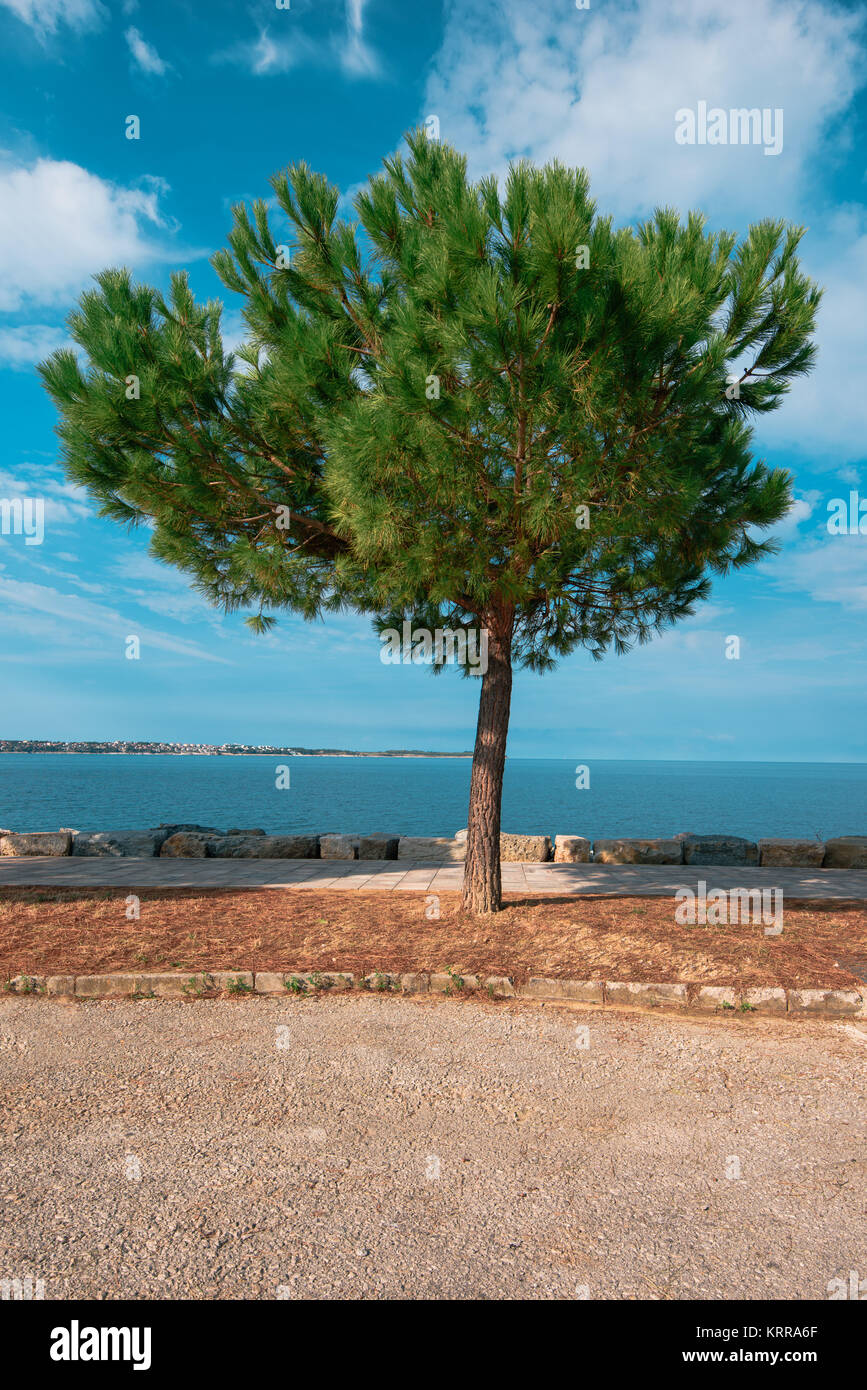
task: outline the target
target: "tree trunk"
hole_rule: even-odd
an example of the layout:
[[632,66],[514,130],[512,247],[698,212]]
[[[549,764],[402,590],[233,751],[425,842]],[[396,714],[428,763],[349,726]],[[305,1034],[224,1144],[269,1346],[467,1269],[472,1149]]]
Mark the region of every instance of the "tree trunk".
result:
[[474,914],[495,912],[501,909],[500,829],[502,787],[509,721],[512,678],[511,658],[512,619],[510,614],[504,624],[488,625],[488,665],[482,679],[476,739],[472,764],[465,869],[462,906]]

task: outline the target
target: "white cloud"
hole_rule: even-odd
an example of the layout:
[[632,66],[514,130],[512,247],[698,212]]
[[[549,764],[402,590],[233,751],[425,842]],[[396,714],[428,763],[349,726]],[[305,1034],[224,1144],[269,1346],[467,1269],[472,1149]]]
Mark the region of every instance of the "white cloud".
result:
[[[250,336],[250,331],[240,311],[225,306],[221,320],[221,333],[224,350],[228,352],[235,352]],[[243,369],[243,363],[238,363],[238,370]]]
[[[115,589],[121,587],[126,598],[164,617],[181,622],[204,621],[219,625],[220,615],[192,585],[192,581],[188,575],[165,564],[145,553],[126,553],[122,562],[113,567]],[[147,587],[133,587],[129,581],[138,581]]]
[[[427,85],[425,113],[440,116],[442,138],[468,154],[472,175],[504,172],[510,159],[524,155],[538,162],[555,158],[590,170],[592,188],[605,210],[631,217],[663,203],[724,211],[726,219],[760,208],[783,212],[802,191],[813,160],[834,158],[837,147],[829,136],[835,120],[848,108],[859,81],[864,56],[856,36],[862,22],[857,15],[817,0],[732,0],[723,7],[703,0],[672,0],[664,6],[646,3],[583,11],[565,7],[528,7],[519,0],[451,0],[444,40]],[[696,107],[700,99],[712,106],[784,109],[784,146],[781,155],[768,158],[758,146],[682,146],[674,141],[676,111]]]
[[816,234],[811,232],[802,244],[802,257],[807,271],[825,288],[817,323],[818,360],[813,373],[794,382],[780,409],[761,422],[761,442],[789,447],[809,455],[813,464],[839,466],[864,458],[867,423],[860,367],[867,359],[867,207],[845,207]]
[[823,542],[788,553],[785,566],[782,557],[770,567],[772,576],[779,587],[789,592],[807,593],[813,601],[836,604],[847,610],[867,611],[867,538],[860,535],[827,535]]
[[795,537],[800,526],[812,517],[817,504],[821,498],[822,494],[815,490],[810,490],[802,495],[794,497],[792,506],[782,520],[775,525],[770,532],[756,531],[757,538],[764,539],[771,537],[779,541],[788,541]]
[[106,592],[104,585],[83,580],[73,573],[61,570],[54,566],[35,561],[30,557],[30,563],[33,568],[72,585],[88,593],[100,596]]
[[234,63],[246,68],[254,75],[259,76],[283,73],[303,62],[314,62],[319,55],[315,46],[304,34],[292,33],[289,37],[272,38],[268,29],[263,27],[255,40],[243,41],[214,55],[213,61]]
[[62,620],[55,639],[66,645],[78,645],[78,628],[92,629],[103,634],[117,644],[118,658],[122,658],[124,638],[131,633],[140,637],[143,655],[149,647],[190,658],[223,664],[233,664],[225,658],[201,644],[173,638],[153,629],[145,628],[133,618],[93,601],[46,586],[0,577],[0,630],[4,627],[7,613],[18,618],[21,610]]
[[[354,200],[360,192],[365,191],[368,187],[368,179],[352,182],[341,193],[338,201],[337,210],[337,216],[350,222],[358,221],[358,215],[354,205]],[[393,156],[401,152],[396,148],[392,154]]]
[[[732,0],[723,7],[707,0],[672,0],[662,7],[649,1],[577,11],[572,5],[528,7],[519,0],[450,0],[443,41],[428,80],[422,116],[438,115],[443,139],[467,154],[471,177],[505,173],[510,160],[521,157],[587,167],[600,211],[628,223],[662,205],[706,211],[712,224],[743,233],[751,220],[778,215],[809,225],[800,253],[805,269],[826,288],[817,327],[819,358],[813,375],[796,380],[780,409],[757,422],[757,444],[803,449],[819,466],[840,465],[863,456],[865,432],[864,398],[854,379],[855,364],[867,359],[867,207],[851,206],[830,215],[835,200],[830,179],[847,155],[853,137],[847,123],[865,73],[865,12],[820,0]],[[721,108],[783,109],[783,152],[768,158],[760,146],[683,146],[674,141],[676,111],[696,107],[700,100]]]
[[167,225],[159,210],[159,198],[167,186],[153,178],[137,189],[115,185],[71,162],[40,158],[32,166],[0,165],[0,263],[4,267],[0,283],[0,311],[17,310],[26,304],[66,304],[92,274],[109,265],[126,264],[136,266],[166,258],[166,249],[150,238],[151,229],[165,230]]
[[62,20],[72,29],[85,30],[98,27],[106,17],[106,11],[97,0],[0,0],[1,4],[42,37],[56,32]]
[[346,0],[346,38],[341,50],[341,63],[345,71],[357,76],[374,75],[379,72],[380,66],[378,58],[365,41],[363,32],[364,26],[363,15],[365,0]]
[[15,370],[28,369],[58,348],[75,346],[64,330],[51,325],[39,324],[26,324],[18,326],[5,328],[0,327],[0,365]]
[[125,32],[124,36],[136,65],[148,74],[162,76],[168,71],[169,66],[159,55],[156,49],[145,40],[138,29],[131,26]]
[[302,63],[309,65],[339,64],[347,74],[354,76],[374,76],[380,72],[380,62],[364,38],[364,0],[345,0],[345,28],[342,34],[333,33],[318,44],[290,22],[290,13],[284,14],[285,24],[277,35],[267,26],[260,27],[257,38],[237,43],[213,55],[213,61],[233,63],[245,67],[255,76],[268,76],[286,72]]
[[0,469],[0,497],[41,499],[44,504],[46,540],[50,541],[52,532],[69,530],[94,517],[95,509],[84,489],[66,479],[58,468],[27,464],[14,470]]

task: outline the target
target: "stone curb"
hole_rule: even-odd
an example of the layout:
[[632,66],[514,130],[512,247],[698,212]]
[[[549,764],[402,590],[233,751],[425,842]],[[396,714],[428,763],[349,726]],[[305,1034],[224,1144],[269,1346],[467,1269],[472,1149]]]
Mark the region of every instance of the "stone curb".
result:
[[96,1000],[111,997],[180,999],[215,995],[305,996],[356,989],[374,993],[420,994],[429,992],[452,996],[482,992],[493,998],[684,1010],[705,1014],[737,1012],[770,1016],[867,1018],[867,995],[852,990],[816,989],[751,988],[741,992],[730,986],[596,980],[562,980],[531,976],[526,985],[516,985],[509,976],[461,976],[455,971],[402,973],[376,971],[362,978],[347,972],[254,972],[231,971],[198,972],[189,976],[178,973],[120,972],[78,976],[64,975],[48,976],[20,975],[7,980],[2,989],[8,994]]
[[[442,865],[464,863],[466,852],[466,829],[453,837],[321,832],[313,834],[268,835],[261,829],[221,829],[193,824],[166,823],[142,830],[82,832],[65,828],[56,831],[26,832],[0,828],[0,858],[83,857],[197,859],[205,858],[343,861],[371,860],[436,862]],[[620,837],[591,839],[575,834],[531,835],[503,831],[500,836],[501,863],[595,863],[641,865],[686,865],[698,867],[795,867],[852,869],[867,868],[867,835],[836,836],[826,841],[797,838],[766,837],[754,841],[730,834],[681,832],[671,837]]]

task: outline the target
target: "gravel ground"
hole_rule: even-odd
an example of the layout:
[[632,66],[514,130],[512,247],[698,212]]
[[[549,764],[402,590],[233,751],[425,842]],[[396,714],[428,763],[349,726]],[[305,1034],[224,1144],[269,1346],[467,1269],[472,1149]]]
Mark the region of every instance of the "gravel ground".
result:
[[559,1007],[362,996],[315,999],[112,1002],[70,1005],[28,998],[0,1000],[0,1189],[3,1201],[0,1278],[44,1278],[46,1298],[450,1298],[827,1299],[828,1281],[855,1269],[867,1278],[867,1026],[734,1018],[704,1021]]

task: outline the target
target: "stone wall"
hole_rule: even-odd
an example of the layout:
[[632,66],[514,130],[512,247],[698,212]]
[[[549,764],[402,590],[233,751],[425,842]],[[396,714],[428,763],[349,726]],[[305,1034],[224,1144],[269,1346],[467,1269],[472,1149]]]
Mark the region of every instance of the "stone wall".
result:
[[[386,860],[462,863],[466,854],[466,830],[459,831],[453,838],[405,836],[384,832],[269,835],[261,828],[224,830],[196,824],[167,823],[148,830],[85,832],[68,829],[26,833],[0,829],[0,857],[47,856],[283,859]],[[502,862],[631,864],[638,865],[742,866],[867,869],[867,836],[849,836],[820,840],[767,838],[754,842],[736,836],[682,832],[670,838],[601,838],[594,841],[579,835],[556,835],[553,844],[548,836],[502,832],[500,846]]]

